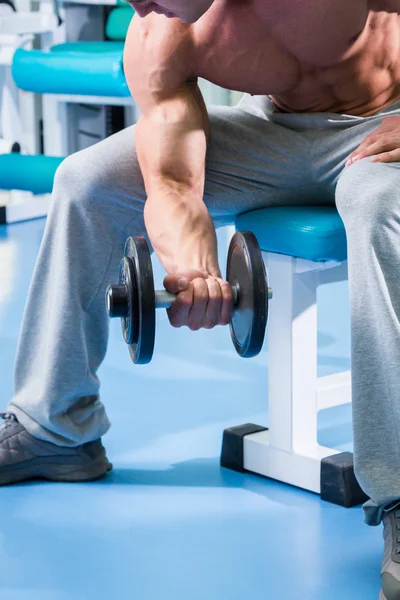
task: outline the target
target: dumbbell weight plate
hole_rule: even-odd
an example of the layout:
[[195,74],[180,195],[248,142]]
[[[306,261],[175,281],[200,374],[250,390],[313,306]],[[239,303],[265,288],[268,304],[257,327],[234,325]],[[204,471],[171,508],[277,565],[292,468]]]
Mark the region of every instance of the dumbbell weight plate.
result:
[[250,232],[238,232],[232,237],[228,253],[226,281],[238,288],[238,299],[230,326],[231,337],[236,350],[241,357],[248,358],[253,357],[259,354],[263,345],[268,317],[268,286],[264,263],[258,242],[254,234]]
[[132,361],[137,364],[146,364],[150,362],[154,353],[156,323],[155,314],[155,300],[153,272],[149,247],[144,237],[139,236],[128,238],[125,245],[124,255],[120,269],[120,284],[125,285],[128,293],[128,316],[121,319],[123,333],[125,340],[129,346],[129,350]]

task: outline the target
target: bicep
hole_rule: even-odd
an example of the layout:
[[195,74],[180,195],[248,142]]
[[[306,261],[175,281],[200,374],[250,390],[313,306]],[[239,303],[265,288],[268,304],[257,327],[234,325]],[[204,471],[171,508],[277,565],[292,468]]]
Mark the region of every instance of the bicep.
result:
[[180,92],[192,75],[191,70],[191,41],[187,25],[172,23],[160,15],[153,14],[144,19],[134,16],[128,31],[124,51],[124,73],[132,96],[143,114],[153,110],[155,106],[167,101],[173,97],[180,98]]
[[141,112],[136,131],[136,148],[143,175],[169,177],[181,181],[191,181],[200,177],[204,167],[209,125],[207,111],[200,90],[190,68],[190,40],[183,34],[181,39],[169,24],[166,31],[163,23],[152,23],[146,27],[139,23],[132,23],[127,39],[124,60],[125,72],[131,93]]

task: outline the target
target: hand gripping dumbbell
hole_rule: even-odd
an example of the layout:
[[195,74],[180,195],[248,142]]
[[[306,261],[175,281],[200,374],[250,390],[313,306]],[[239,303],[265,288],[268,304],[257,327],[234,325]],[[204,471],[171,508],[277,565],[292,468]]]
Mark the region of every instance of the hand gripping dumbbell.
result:
[[[151,361],[155,343],[155,312],[157,308],[170,308],[177,296],[164,290],[155,290],[150,252],[145,237],[128,237],[120,267],[119,285],[109,285],[106,294],[106,302],[108,314],[112,318],[121,318],[123,336],[128,345],[132,361],[137,364],[146,364]],[[254,234],[250,232],[238,232],[232,238],[228,253],[226,281],[231,284],[233,293],[234,311],[230,326],[231,337],[237,353],[242,357],[248,358],[258,355],[263,345],[268,317],[268,306],[272,293],[268,286],[265,268],[260,248]]]

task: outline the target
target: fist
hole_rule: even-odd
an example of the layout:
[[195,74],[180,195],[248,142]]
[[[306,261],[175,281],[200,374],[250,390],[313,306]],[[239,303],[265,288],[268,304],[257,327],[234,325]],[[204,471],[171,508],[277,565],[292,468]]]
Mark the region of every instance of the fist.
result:
[[200,328],[211,329],[218,325],[226,325],[231,322],[233,311],[233,297],[231,285],[222,279],[201,271],[192,270],[186,272],[167,275],[164,280],[164,286],[168,291],[177,295],[175,302],[168,311],[168,315],[171,325],[178,328],[186,326],[193,331],[199,330]]

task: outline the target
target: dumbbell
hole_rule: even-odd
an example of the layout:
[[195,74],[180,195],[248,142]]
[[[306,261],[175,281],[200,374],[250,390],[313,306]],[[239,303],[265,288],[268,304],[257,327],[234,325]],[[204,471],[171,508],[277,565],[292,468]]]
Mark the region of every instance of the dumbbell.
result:
[[[170,308],[177,296],[164,290],[154,290],[154,282],[150,251],[145,237],[128,237],[125,246],[124,255],[120,264],[119,285],[109,285],[106,292],[106,304],[108,313],[111,318],[121,318],[122,331],[125,341],[128,345],[132,361],[137,364],[148,364],[153,356],[155,341],[155,313],[157,308]],[[230,326],[231,337],[236,351],[241,357],[248,358],[258,355],[263,345],[268,317],[268,307],[272,292],[269,288],[263,259],[258,242],[254,234],[250,232],[236,232],[231,241],[228,252],[226,281],[232,286],[234,310]]]

